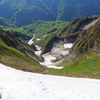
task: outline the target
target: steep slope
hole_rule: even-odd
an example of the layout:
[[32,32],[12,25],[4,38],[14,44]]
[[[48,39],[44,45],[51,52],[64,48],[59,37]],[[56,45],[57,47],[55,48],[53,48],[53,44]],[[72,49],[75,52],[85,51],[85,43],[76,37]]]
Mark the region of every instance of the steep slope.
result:
[[80,32],[79,38],[75,43],[68,56],[65,60],[67,61],[71,61],[70,62],[78,58],[78,56],[79,58],[81,54],[85,54],[87,52],[91,52],[96,51],[94,52],[99,52],[99,47],[100,49],[99,45],[100,47],[100,41],[99,43],[100,39],[99,32],[100,28],[99,27],[100,19],[97,19],[97,20],[90,24],[85,26],[82,31],[84,31],[84,34],[83,34]]
[[84,21],[79,25],[81,26],[77,28],[80,29],[74,34],[79,34],[77,39],[74,43],[73,47],[70,50],[68,55],[66,57],[65,55],[64,61],[60,64],[61,65],[59,66],[64,65],[65,67],[59,70],[55,69],[52,69],[47,72],[51,74],[62,75],[78,77],[83,77],[96,78],[100,78],[100,18],[96,19],[98,20],[94,20],[91,22],[90,20],[90,23],[84,25]]
[[19,39],[17,34],[16,33],[12,33],[8,31],[5,31],[0,28],[0,62],[8,65],[15,68],[24,70],[38,72],[42,72],[42,71],[44,67],[43,67],[38,64],[38,61],[42,61],[43,60],[34,54],[35,47],[33,46],[31,47],[23,42]]
[[58,43],[59,44],[61,42],[63,42],[63,44],[66,43],[74,43],[82,34],[86,34],[85,33],[89,27],[90,24],[90,26],[94,24],[95,24],[98,18],[98,16],[94,17],[90,17],[82,18],[77,18],[74,20],[68,25],[64,28],[63,29],[60,33],[56,34],[52,34],[54,35],[48,37],[46,41],[43,45],[43,54],[51,51],[52,48],[54,44]]
[[38,21],[39,20],[49,21],[62,20],[71,21],[75,18],[80,18],[88,16],[97,15],[99,15],[100,9],[99,10],[100,1],[98,0],[91,0],[93,1],[87,0],[83,0],[85,1],[79,0],[48,0],[20,0],[22,1],[16,0],[1,0],[0,3],[0,16],[10,20],[16,25],[19,26],[24,26]]

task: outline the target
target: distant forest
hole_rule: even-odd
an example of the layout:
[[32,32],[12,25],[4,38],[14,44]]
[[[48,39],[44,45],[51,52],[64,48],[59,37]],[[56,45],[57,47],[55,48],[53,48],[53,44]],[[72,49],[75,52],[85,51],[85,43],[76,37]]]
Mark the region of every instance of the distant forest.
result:
[[38,20],[49,21],[54,21],[58,20],[67,21],[71,21],[75,18],[80,18],[88,16],[99,15],[100,13],[100,0],[0,0],[0,16],[7,19],[11,21],[17,26],[23,26],[37,22]]

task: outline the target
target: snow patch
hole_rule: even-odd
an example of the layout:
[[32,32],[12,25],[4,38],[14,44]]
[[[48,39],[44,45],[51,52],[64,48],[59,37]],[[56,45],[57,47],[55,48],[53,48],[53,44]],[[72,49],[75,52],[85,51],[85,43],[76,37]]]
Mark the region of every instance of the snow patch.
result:
[[69,53],[69,49],[74,45],[71,43],[67,43],[65,44],[61,45],[63,44],[55,46],[54,46],[51,51],[51,54],[58,58],[60,57],[58,56],[62,56],[60,55],[64,56],[68,54]]
[[34,46],[36,47],[38,51],[35,51],[35,54],[39,56],[40,56],[40,55],[42,51],[41,52],[41,47],[40,47],[37,45]]
[[0,93],[2,97],[0,100],[100,100],[100,80],[93,79],[75,78],[65,77],[61,76],[45,75],[28,72],[25,72],[8,67],[4,65],[0,64]]
[[35,38],[35,34],[33,34],[33,36],[28,42],[29,45],[32,45],[34,43],[33,39]]
[[74,45],[71,43],[66,43],[68,44],[64,44],[64,48],[70,48]]
[[42,39],[40,38],[35,39],[38,41]]
[[64,67],[60,67],[54,66],[54,64],[50,61],[55,60],[56,60],[56,57],[53,56],[49,53],[47,53],[41,56],[45,57],[44,58],[44,62],[40,62],[40,64],[48,67],[49,68],[51,68],[60,69]]

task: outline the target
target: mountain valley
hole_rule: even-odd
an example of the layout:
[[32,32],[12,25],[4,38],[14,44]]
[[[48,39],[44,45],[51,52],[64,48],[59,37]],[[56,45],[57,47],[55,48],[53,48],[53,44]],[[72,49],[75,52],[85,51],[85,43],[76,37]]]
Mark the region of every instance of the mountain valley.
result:
[[[99,36],[99,32],[100,16],[99,17],[100,5],[99,7],[100,1],[98,0],[83,0],[85,1],[78,0],[74,1],[74,0],[69,1],[67,0],[21,0],[23,1],[15,0],[0,0],[0,49],[0,62],[15,68],[27,71],[29,71],[47,74],[62,75],[66,76],[83,77],[96,78],[100,78],[99,76],[99,59],[100,45],[99,40],[100,40]],[[93,61],[94,63],[91,62]],[[15,63],[18,62],[17,64]],[[27,65],[29,64],[30,66]],[[83,69],[85,68],[86,70]]]
[[100,0],[83,0],[85,1],[79,0],[0,0],[0,100],[59,100],[100,100],[100,94],[99,96],[100,90]]
[[[100,67],[99,66],[99,27],[98,28],[100,21],[99,16],[95,16],[93,17],[77,18],[72,21],[71,23],[65,22],[66,26],[59,31],[57,31],[58,33],[55,32],[51,30],[51,31],[48,35],[49,30],[46,34],[42,34],[38,36],[37,34],[33,34],[33,36],[31,40],[32,43],[28,45],[28,41],[23,41],[19,36],[17,31],[12,31],[8,30],[4,31],[5,29],[9,29],[9,28],[2,25],[2,26],[4,29],[3,31],[2,28],[0,32],[1,44],[1,52],[0,54],[1,58],[0,62],[18,69],[29,71],[42,73],[49,74],[63,75],[80,77],[99,78],[99,71],[97,67]],[[90,65],[86,65],[87,64],[87,60],[88,58],[90,62],[97,57],[98,59],[98,60],[94,62],[98,66],[94,69],[96,70],[91,69],[91,71],[88,69],[83,71],[81,68],[85,68],[80,66],[80,72],[78,74],[77,70],[79,70],[78,66],[83,63],[82,61],[85,61],[84,65],[88,66],[86,67],[89,68],[93,65],[94,66],[91,62]],[[59,22],[49,22],[48,26],[46,23],[47,28],[48,27],[52,27],[49,25],[54,25],[52,24],[58,25],[62,24],[62,27],[64,27],[61,21],[57,21]],[[41,23],[45,23],[43,21],[39,21],[35,24],[31,26],[37,27],[36,29],[41,26]],[[27,65],[29,62],[34,65],[29,65],[35,67],[28,67]],[[24,65],[25,66],[22,66],[23,62],[26,62]],[[47,57],[49,57],[48,61],[46,61]],[[85,37],[89,37],[88,38],[84,40]],[[16,65],[16,60],[19,63],[17,64]],[[16,29],[17,25],[13,28]],[[26,30],[27,28],[21,27]],[[86,70],[87,71],[89,71],[87,74]],[[49,63],[49,65],[47,64],[45,63]],[[2,56],[5,55],[6,53],[6,56]],[[71,67],[73,68],[72,69],[70,69]],[[31,28],[28,26],[27,26],[27,27]],[[88,34],[92,33],[91,34],[91,35]],[[13,63],[10,62],[13,61]],[[49,67],[49,68],[47,67],[48,65]],[[73,67],[77,68],[75,69]],[[90,68],[94,68],[94,67],[92,67]],[[72,71],[75,70],[76,70],[77,71]],[[17,52],[19,53],[14,53]],[[8,56],[11,55],[10,57]],[[14,55],[14,60],[13,58]],[[65,70],[67,71],[62,71]],[[22,60],[23,57],[23,61]],[[6,59],[6,63],[5,61]]]

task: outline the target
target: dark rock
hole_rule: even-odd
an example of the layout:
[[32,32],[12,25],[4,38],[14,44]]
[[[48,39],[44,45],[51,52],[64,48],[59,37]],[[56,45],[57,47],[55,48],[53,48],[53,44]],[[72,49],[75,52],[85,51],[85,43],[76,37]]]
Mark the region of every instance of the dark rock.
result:
[[63,58],[63,54],[60,54],[55,58],[59,60]]
[[0,100],[2,97],[0,93],[0,95]]

